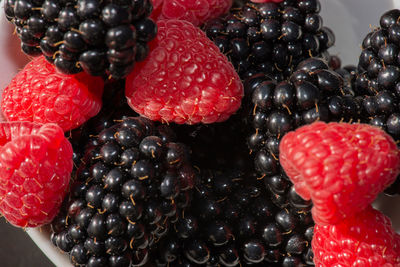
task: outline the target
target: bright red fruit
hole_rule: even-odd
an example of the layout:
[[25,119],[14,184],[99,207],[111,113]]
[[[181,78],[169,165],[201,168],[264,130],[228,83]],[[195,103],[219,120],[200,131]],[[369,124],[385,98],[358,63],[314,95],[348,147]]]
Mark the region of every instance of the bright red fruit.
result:
[[65,131],[76,128],[95,115],[99,112],[102,104],[101,99],[104,84],[102,79],[98,77],[93,77],[83,72],[75,75],[66,75],[58,72],[53,65],[48,62],[42,56],[34,59],[26,65],[24,69],[18,73],[4,90],[2,96],[1,106],[4,116],[10,121],[27,121],[43,123],[56,123]]
[[23,227],[37,227],[51,222],[57,213],[67,191],[72,170],[73,165],[72,154],[72,146],[64,136],[63,130],[57,124],[38,124],[30,122],[4,122],[0,124],[0,211],[9,222],[16,226]]
[[155,21],[159,20],[161,15],[163,4],[164,0],[153,0],[151,1],[153,5],[153,10],[151,14],[150,13],[150,18],[151,18]]
[[385,267],[396,267],[400,266],[400,235],[396,234],[392,228],[390,219],[369,205],[365,210],[348,218],[336,225],[332,225],[324,226],[316,225],[314,229],[314,234],[312,242],[312,246],[314,254],[314,260],[315,266],[322,267],[335,267],[339,266],[364,267],[374,267],[378,266]]
[[312,211],[315,222],[322,225],[338,223],[345,218],[361,211],[371,203],[379,193],[394,181],[399,172],[400,156],[396,144],[390,136],[380,129],[369,125],[363,124],[329,123],[317,122],[310,125],[304,126],[284,136],[280,144],[280,163],[293,183],[298,194],[305,199],[312,199],[313,205]]
[[185,20],[190,22],[196,26],[199,26],[208,20],[214,18],[216,18],[228,12],[232,4],[232,0],[153,0],[154,10],[151,16],[154,20],[169,19],[174,19]]
[[126,86],[126,95],[129,105],[138,113],[152,120],[190,124],[201,123],[211,123],[224,121],[239,108],[243,94],[243,86],[238,75],[230,62],[208,38],[202,31],[186,21],[172,20],[163,20],[158,22],[158,33],[156,39],[151,42],[149,56],[142,62],[138,63],[133,72],[127,77]]

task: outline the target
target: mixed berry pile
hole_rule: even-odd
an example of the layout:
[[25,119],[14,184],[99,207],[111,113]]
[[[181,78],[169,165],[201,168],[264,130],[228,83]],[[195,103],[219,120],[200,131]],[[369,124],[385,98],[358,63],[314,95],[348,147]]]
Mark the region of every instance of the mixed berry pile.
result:
[[323,267],[346,266],[400,266],[400,236],[393,229],[389,218],[370,205],[381,192],[391,195],[400,194],[400,154],[398,148],[400,137],[400,10],[391,10],[382,15],[379,25],[365,37],[356,65],[341,66],[341,59],[328,50],[335,44],[335,35],[319,14],[321,7],[320,0],[198,0],[5,0],[4,7],[6,18],[15,25],[23,52],[34,57],[12,80],[1,95],[1,110],[7,121],[0,122],[0,213],[12,224],[21,228],[51,225],[50,242],[69,258],[72,266],[149,266],[153,267],[236,266],[318,266]]

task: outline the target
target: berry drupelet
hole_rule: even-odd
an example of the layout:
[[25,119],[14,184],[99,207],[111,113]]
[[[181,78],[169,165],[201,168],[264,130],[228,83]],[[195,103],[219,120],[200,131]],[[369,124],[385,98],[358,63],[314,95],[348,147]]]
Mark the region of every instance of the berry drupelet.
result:
[[143,266],[147,261],[150,247],[165,235],[190,203],[195,174],[189,161],[187,149],[183,144],[174,142],[174,136],[165,125],[157,126],[149,120],[141,117],[125,117],[106,128],[88,141],[80,166],[75,172],[74,182],[64,207],[52,224],[52,242],[60,249],[68,253],[73,265],[102,266]]
[[327,64],[324,60],[317,58],[310,58],[301,62],[288,80],[277,83],[265,74],[259,73],[245,80],[245,90],[248,97],[247,109],[248,119],[247,123],[253,127],[253,131],[248,139],[248,145],[255,158],[255,168],[261,176],[273,176],[281,171],[278,160],[279,150],[279,142],[284,134],[301,126],[318,120],[325,121],[348,121],[357,120],[360,108],[359,99],[354,97],[352,90],[344,81],[341,75],[329,69]]
[[66,0],[62,1],[52,0],[39,1],[21,0],[9,0],[4,3],[4,9],[7,19],[13,22],[16,27],[16,31],[21,41],[22,50],[29,55],[44,54],[49,62],[53,62],[59,70],[68,74],[77,73],[83,70],[94,76],[106,75],[117,79],[125,77],[133,68],[136,61],[144,60],[148,52],[147,43],[155,37],[157,30],[155,23],[148,17],[152,10],[151,0],[134,0],[110,1],[88,0]]
[[246,95],[242,112],[246,123],[252,130],[247,139],[247,143],[254,161],[254,168],[259,179],[264,181],[270,200],[281,210],[292,210],[300,214],[308,214],[312,206],[311,201],[304,201],[296,192],[293,185],[281,167],[279,161],[279,142],[286,133],[299,127],[319,120],[324,121],[358,121],[361,100],[354,97],[350,80],[345,80],[342,75],[330,69],[327,62],[320,58],[309,58],[299,63],[292,75],[286,81],[276,82],[264,73],[258,73],[246,79],[244,83]]
[[201,171],[198,178],[191,209],[186,211],[178,220],[175,226],[175,231],[170,231],[167,237],[160,241],[152,252],[151,256],[156,266],[276,266],[304,266],[312,263],[311,239],[312,235],[313,223],[309,212],[298,212],[290,207],[283,210],[267,200],[269,192],[252,175],[230,169],[230,171]]
[[[380,27],[375,28],[372,32],[368,33],[364,39],[362,45],[362,51],[359,58],[355,87],[356,95],[363,97],[362,105],[363,111],[362,122],[380,127],[392,136],[396,141],[400,141],[400,109],[399,105],[400,97],[400,61],[397,59],[400,51],[400,10],[397,9],[388,11],[380,17]],[[400,178],[386,192],[389,194],[400,194]]]
[[125,116],[130,117],[139,116],[129,106],[127,103],[124,91],[125,87],[125,80],[106,80],[102,100],[103,104],[99,113],[94,117],[90,119],[80,127],[67,132],[65,134],[73,146],[75,168],[79,166],[81,157],[85,154],[85,147],[89,144],[88,139],[93,140],[95,135],[114,124],[114,120],[117,120]]
[[243,80],[257,72],[263,72],[268,74],[276,80],[281,81],[288,77],[299,62],[309,57],[328,56],[326,50],[334,44],[335,38],[333,32],[328,28],[323,26],[323,22],[320,14],[320,4],[318,0],[286,0],[280,3],[258,3],[246,2],[243,7],[231,10],[230,14],[210,21],[203,27],[208,36],[232,62]]

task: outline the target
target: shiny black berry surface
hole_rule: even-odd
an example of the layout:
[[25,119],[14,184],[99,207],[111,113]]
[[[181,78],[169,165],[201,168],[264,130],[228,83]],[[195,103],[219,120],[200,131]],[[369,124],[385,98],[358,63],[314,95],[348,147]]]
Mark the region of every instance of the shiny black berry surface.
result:
[[[362,45],[362,51],[359,58],[358,66],[356,70],[356,77],[355,86],[356,94],[362,98],[362,107],[364,111],[361,120],[365,123],[380,127],[393,137],[397,143],[400,139],[400,63],[399,59],[400,47],[400,10],[395,9],[385,12],[380,19],[380,27],[375,28],[372,32],[368,33],[364,39]],[[400,189],[399,185],[400,177],[386,192],[388,195],[400,194]]]
[[260,72],[266,73],[279,82],[290,76],[300,61],[310,57],[328,57],[327,49],[334,45],[335,37],[332,31],[324,26],[320,14],[320,2],[316,0],[303,0],[299,1],[285,1],[281,3],[263,3],[259,4],[246,1],[242,7],[232,9],[230,13],[223,17],[209,21],[203,28],[208,36],[231,61],[242,78],[248,77],[255,73]]
[[152,4],[150,0],[137,1],[67,0],[63,1],[51,0],[39,1],[20,0],[16,1],[6,1],[4,5],[5,17],[16,25],[16,32],[21,40],[21,48],[26,54],[34,56],[42,54],[62,72],[69,74],[77,73],[83,71],[96,76],[105,76],[120,79],[128,75],[133,68],[136,61],[143,60],[147,55],[147,43],[153,39],[157,32],[156,24],[148,17],[152,10]]
[[290,206],[282,208],[270,201],[272,193],[267,190],[261,180],[257,180],[254,174],[237,171],[222,171],[200,170],[197,176],[192,205],[177,221],[175,225],[175,231],[172,231],[152,249],[151,259],[155,266],[281,266],[286,262],[292,260],[298,262],[298,266],[312,266],[312,259],[305,258],[312,253],[310,241],[312,237],[313,222],[309,211],[297,209]]
[[143,266],[148,261],[149,249],[172,229],[176,227],[176,223],[190,204],[192,197],[192,189],[194,185],[195,173],[189,159],[189,151],[184,144],[176,142],[173,134],[165,135],[170,129],[165,125],[160,126],[147,119],[140,117],[124,117],[113,120],[107,125],[100,121],[102,130],[94,135],[90,134],[81,157],[79,167],[74,170],[71,192],[65,201],[65,205],[52,225],[52,241],[62,251],[69,253],[72,265],[103,266]]

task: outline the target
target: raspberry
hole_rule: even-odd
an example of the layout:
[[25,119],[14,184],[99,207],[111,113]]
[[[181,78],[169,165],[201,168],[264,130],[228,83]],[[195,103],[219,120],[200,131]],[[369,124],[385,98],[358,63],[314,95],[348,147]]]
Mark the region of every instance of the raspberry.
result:
[[37,227],[51,222],[57,213],[67,191],[72,170],[73,165],[72,158],[72,148],[70,143],[64,136],[62,129],[55,124],[38,124],[30,122],[4,122],[0,124],[0,211],[9,222],[16,226],[23,227]]
[[400,157],[395,143],[391,137],[379,128],[364,124],[329,123],[317,122],[289,133],[283,137],[280,146],[280,163],[293,183],[298,194],[305,199],[311,199],[314,205],[312,211],[315,222],[322,225],[329,224],[334,224],[349,216],[366,208],[375,198],[378,194],[394,181],[399,171]]
[[81,73],[74,75],[67,75],[57,72],[54,66],[47,62],[43,56],[34,59],[26,65],[24,69],[18,73],[4,90],[2,97],[1,107],[4,115],[10,121],[28,121],[44,123],[56,123],[65,131],[76,128],[98,113],[101,107],[101,98],[104,84],[102,79],[98,77],[92,77],[85,73]]
[[129,104],[135,111],[152,120],[191,124],[220,122],[225,120],[239,108],[243,94],[243,86],[231,63],[227,59],[200,29],[193,26],[190,22],[175,20],[163,20],[158,22],[159,32],[155,40],[150,43],[151,51],[147,59],[139,64],[127,78],[126,87],[126,95]]
[[314,229],[314,236],[312,242],[312,246],[314,253],[314,258],[315,266],[323,267],[340,266],[368,267],[381,266],[391,267],[392,266],[400,266],[400,235],[396,234],[391,227],[390,219],[370,206],[363,211],[353,216],[348,218],[336,225],[330,225],[326,226],[316,225]]
[[163,4],[164,1],[162,0],[152,0],[153,10],[151,14],[150,13],[150,18],[154,20],[155,21],[157,21],[161,15]]
[[232,0],[153,0],[154,11],[150,17],[156,20],[167,19],[174,19],[185,20],[191,22],[194,26],[199,26],[205,22],[210,19],[216,18],[228,12],[232,4]]

